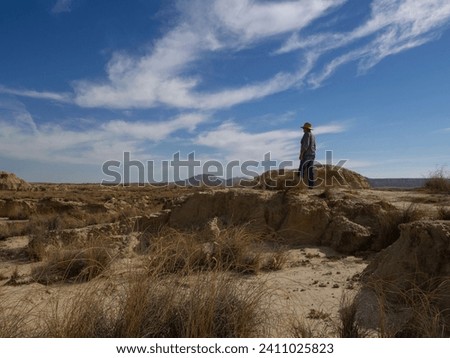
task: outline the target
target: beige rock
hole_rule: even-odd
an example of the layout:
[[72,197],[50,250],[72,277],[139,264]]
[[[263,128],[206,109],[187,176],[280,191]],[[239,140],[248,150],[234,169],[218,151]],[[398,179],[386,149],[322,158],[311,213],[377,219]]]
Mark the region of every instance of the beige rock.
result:
[[35,203],[31,201],[27,200],[22,200],[6,199],[4,200],[0,200],[0,217],[6,217],[12,219],[24,219],[28,218],[31,214],[35,212]]
[[16,176],[15,174],[2,171],[0,171],[0,190],[27,190],[31,189],[31,185],[22,179]]
[[266,193],[258,191],[237,189],[225,189],[212,192],[199,192],[166,206],[171,211],[168,225],[177,229],[202,228],[214,218],[224,226],[244,224],[249,227],[259,231],[275,232],[288,243],[303,244],[318,244],[327,227],[330,217],[330,212],[325,202],[317,198],[298,195],[297,196],[289,195],[285,192],[274,192]]
[[439,334],[443,327],[449,327],[450,317],[450,221],[419,221],[401,225],[401,236],[397,241],[379,254],[369,265],[363,273],[363,280],[364,286],[359,296],[358,311],[359,320],[365,325],[373,328],[383,325],[384,329],[394,335],[403,336],[422,334],[427,335],[432,330],[436,330],[433,335]]
[[371,241],[371,231],[367,228],[351,221],[347,218],[343,216],[337,216],[332,219],[321,245],[329,246],[341,253],[352,254],[362,250],[366,250],[370,247]]

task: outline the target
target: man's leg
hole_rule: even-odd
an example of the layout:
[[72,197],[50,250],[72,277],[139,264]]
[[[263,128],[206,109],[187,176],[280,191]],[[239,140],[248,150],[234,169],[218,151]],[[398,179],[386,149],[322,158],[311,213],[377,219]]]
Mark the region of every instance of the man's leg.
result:
[[308,185],[308,187],[312,189],[313,188],[315,183],[314,172],[314,159],[309,159],[311,160],[308,160],[306,165],[307,167]]
[[[307,185],[308,181],[308,170],[309,160],[304,160],[306,159],[302,160],[301,160],[299,168],[299,176],[300,180],[303,184]],[[306,175],[306,179],[305,177]]]
[[301,159],[297,173],[297,175],[300,179],[304,177],[303,176],[304,170],[303,172],[304,161],[302,160]]

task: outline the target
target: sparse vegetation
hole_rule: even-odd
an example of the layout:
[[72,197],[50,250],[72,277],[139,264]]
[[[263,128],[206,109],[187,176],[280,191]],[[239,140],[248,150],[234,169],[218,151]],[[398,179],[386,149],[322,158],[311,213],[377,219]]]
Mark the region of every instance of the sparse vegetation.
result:
[[338,337],[343,338],[363,338],[367,337],[367,330],[363,329],[358,322],[356,317],[357,311],[357,305],[356,300],[352,297],[345,295],[343,295],[341,299],[339,311],[339,319],[338,323],[337,328]]
[[438,208],[437,215],[437,220],[450,220],[450,207],[448,207],[442,206]]
[[300,318],[298,314],[294,315],[291,315],[288,322],[289,328],[289,336],[293,338],[310,338],[317,337],[317,333],[311,325],[303,319]]
[[32,276],[36,282],[47,284],[66,281],[77,282],[89,281],[100,274],[108,267],[112,260],[112,255],[111,250],[104,245],[100,244],[98,240],[82,245],[73,245],[63,248],[54,248],[46,251],[42,254],[44,262],[32,270]]
[[378,246],[374,249],[379,250],[385,248],[393,243],[399,238],[400,234],[400,229],[398,225],[412,222],[423,218],[424,214],[422,210],[420,210],[417,204],[411,203],[411,204],[403,209],[404,210],[393,211],[383,217],[380,218],[380,226],[379,239],[377,242]]
[[[360,199],[361,189],[324,188],[310,192],[302,189],[279,192],[244,189],[245,199],[238,197],[240,192],[227,191],[216,201],[204,206],[191,206],[183,217],[187,223],[198,212],[206,217],[204,222],[198,220],[193,228],[188,225],[172,225],[173,215],[163,222],[156,218],[168,208],[174,212],[184,205],[183,194],[195,193],[201,199],[214,192],[210,189],[190,188],[156,188],[43,185],[28,192],[0,192],[3,200],[17,200],[41,205],[37,211],[10,212],[13,218],[26,218],[27,222],[13,222],[4,218],[0,228],[0,260],[7,262],[1,267],[0,320],[0,337],[273,337],[279,334],[294,337],[365,337],[369,335],[358,316],[358,304],[348,293],[356,294],[368,282],[356,279],[374,256],[342,255],[342,251],[310,245],[316,232],[304,230],[305,225],[316,230],[329,230],[331,217],[342,214],[348,222],[369,228],[380,247],[370,247],[377,252],[399,239],[401,224],[423,219],[449,220],[448,198],[440,192],[416,191],[410,201],[417,203],[395,210],[409,200],[406,191],[396,203],[386,204],[392,196],[368,198],[379,195],[374,191]],[[433,281],[423,279],[408,286],[383,284],[374,288],[381,312],[378,330],[370,331],[370,336],[391,337],[450,337],[449,280]],[[402,325],[392,326],[389,316],[399,310],[404,313]],[[359,270],[346,273],[346,267],[357,265]],[[419,261],[435,260],[439,254],[430,259],[417,256]],[[325,292],[328,302],[320,302]],[[418,279],[425,277],[414,271]],[[145,215],[139,222],[137,215]],[[448,223],[438,222],[443,228]],[[349,239],[355,233],[348,231]]]
[[78,293],[64,305],[55,304],[41,329],[40,336],[78,338],[83,337],[186,338],[213,337],[251,337],[258,336],[266,315],[263,309],[262,299],[266,293],[261,287],[243,290],[228,277],[215,273],[204,276],[198,276],[189,280],[170,279],[161,280],[140,276],[131,278],[119,295],[105,296],[97,285]]
[[432,192],[437,193],[450,193],[450,176],[443,166],[442,168],[436,170],[431,172],[428,178],[425,183],[425,188]]
[[422,282],[415,282],[415,280],[410,280],[403,282],[401,286],[383,280],[371,281],[368,286],[376,296],[379,303],[377,308],[379,311],[380,322],[379,333],[380,337],[397,338],[431,338],[448,337],[450,333],[449,324],[450,316],[450,312],[443,308],[450,299],[450,278],[445,278],[438,280],[429,280]]
[[149,242],[147,267],[150,274],[160,274],[180,273],[185,274],[195,271],[209,271],[213,270],[232,271],[249,274],[255,274],[262,270],[280,270],[286,262],[286,254],[281,250],[277,250],[264,254],[261,249],[262,239],[260,235],[251,232],[245,226],[241,227],[232,227],[221,230],[216,237],[205,238],[200,235],[183,233],[173,229],[164,229],[157,236],[148,238]]

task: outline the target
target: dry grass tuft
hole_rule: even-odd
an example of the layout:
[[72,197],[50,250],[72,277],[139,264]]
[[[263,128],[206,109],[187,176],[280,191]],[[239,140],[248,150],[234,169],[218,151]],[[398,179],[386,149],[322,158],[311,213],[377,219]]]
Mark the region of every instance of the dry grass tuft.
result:
[[437,338],[450,337],[450,278],[441,278],[439,279],[424,280],[406,279],[401,283],[384,280],[378,280],[369,282],[367,286],[376,297],[377,301],[379,336],[387,338]]
[[315,334],[313,329],[310,324],[307,323],[306,320],[302,320],[297,316],[293,316],[290,320],[288,324],[289,325],[288,332],[289,337],[296,338],[311,338],[315,337]]
[[15,297],[12,298],[0,293],[0,338],[17,338],[30,337],[29,328],[30,322],[34,320],[33,312],[35,308],[32,304],[31,307],[26,300]]
[[262,252],[262,236],[248,230],[244,225],[240,227],[232,227],[221,230],[214,238],[207,240],[200,236],[166,228],[155,237],[150,238],[149,242],[147,267],[150,274],[164,275],[174,273],[188,274],[192,272],[217,270],[238,272],[245,274],[256,274],[262,270],[280,270],[285,264],[288,258],[284,250],[275,250],[268,254]]
[[98,241],[94,241],[81,247],[75,245],[64,248],[56,248],[47,252],[45,251],[43,263],[32,270],[32,277],[38,282],[44,284],[50,284],[58,282],[83,282],[88,281],[99,275],[108,267],[112,260],[112,255],[110,249]]
[[115,314],[114,307],[107,303],[107,299],[100,288],[95,286],[90,288],[85,287],[77,292],[70,300],[58,300],[54,302],[49,313],[44,315],[43,323],[38,331],[39,337],[48,338],[110,338],[114,337],[113,330],[115,319]]
[[422,219],[424,217],[424,213],[418,208],[417,204],[412,203],[407,207],[402,210],[388,212],[390,213],[380,219],[380,226],[379,239],[377,242],[378,247],[374,248],[378,251],[382,249],[387,247],[393,243],[399,238],[400,234],[400,230],[399,225],[401,224],[408,223]]
[[261,333],[264,315],[261,305],[265,290],[259,288],[245,291],[224,275],[210,274],[198,276],[190,280],[159,280],[153,277],[136,277],[123,288],[118,297],[106,297],[100,293],[98,288],[86,290],[83,294],[79,295],[65,307],[55,306],[53,315],[48,318],[42,335],[49,337],[91,337],[96,338],[105,337],[158,338],[254,337]]
[[358,324],[357,317],[357,307],[356,300],[344,294],[341,299],[339,313],[339,321],[336,329],[339,338],[362,338],[367,337],[367,331]]
[[156,236],[149,239],[149,247],[147,251],[147,262],[146,267],[150,276],[158,276],[176,273],[184,274],[185,275],[193,271],[202,269],[207,266],[206,255],[201,245],[193,234],[182,233],[173,229],[166,228]]

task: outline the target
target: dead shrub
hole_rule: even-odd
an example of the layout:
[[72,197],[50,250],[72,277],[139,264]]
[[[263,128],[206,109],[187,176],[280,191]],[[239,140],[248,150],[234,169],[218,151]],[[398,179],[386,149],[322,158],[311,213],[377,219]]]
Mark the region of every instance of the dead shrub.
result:
[[263,258],[263,263],[261,267],[262,270],[267,271],[278,271],[283,269],[287,263],[288,261],[288,253],[284,247],[277,247],[277,248],[264,257]]
[[0,338],[18,338],[29,337],[28,328],[31,321],[34,320],[33,314],[34,306],[30,306],[24,299],[15,297],[12,298],[0,293]]
[[310,324],[305,321],[307,320],[302,320],[297,316],[292,316],[288,324],[288,333],[289,337],[296,338],[312,338],[315,336],[314,331]]
[[379,336],[386,338],[437,338],[450,337],[450,277],[435,278],[426,280],[423,273],[416,272],[414,277],[406,278],[399,282],[386,279],[372,278],[366,283],[366,297],[368,292],[376,297],[377,304],[375,312],[378,322]]
[[39,337],[48,338],[110,338],[115,337],[113,333],[116,317],[116,312],[111,304],[107,300],[102,290],[95,286],[90,288],[84,288],[78,291],[76,295],[65,301],[59,300],[53,303],[50,313],[45,315],[43,319],[43,323],[38,331]]
[[118,317],[120,317],[114,334],[119,337],[181,338],[191,338],[218,337],[222,338],[239,337],[256,337],[264,316],[261,307],[261,303],[264,292],[261,288],[246,290],[239,287],[227,277],[213,273],[195,277],[194,282],[170,280],[160,281],[150,280],[135,282],[128,289]]
[[432,192],[437,193],[450,193],[450,178],[447,171],[443,167],[430,173],[429,176],[424,185],[425,188]]
[[112,260],[111,252],[106,246],[97,246],[90,244],[83,248],[78,247],[56,248],[44,253],[45,261],[39,266],[35,267],[32,271],[32,277],[38,282],[44,284],[50,284],[58,282],[79,282],[88,281],[99,275],[108,267]]
[[233,338],[256,337],[265,320],[265,316],[262,307],[262,299],[266,293],[262,286],[258,286],[250,288],[246,288],[234,282],[228,277],[220,275],[218,276],[213,274],[197,281],[189,292],[186,301],[181,305],[184,324],[185,337],[214,337]]
[[239,287],[228,278],[222,275],[210,274],[198,276],[189,280],[169,279],[160,280],[146,277],[134,277],[116,296],[106,297],[98,287],[86,290],[83,294],[79,294],[65,306],[55,305],[53,314],[48,317],[40,335],[47,337],[81,337],[100,338],[104,337],[133,338],[200,338],[255,337],[261,334],[265,315],[261,304],[265,291],[260,287],[245,289]]
[[260,270],[262,262],[262,256],[258,249],[257,244],[261,242],[261,238],[248,230],[244,225],[240,227],[234,227],[221,230],[217,238],[213,243],[210,258],[215,264],[215,268],[219,268],[225,270],[230,270],[242,273],[256,273]]
[[147,251],[148,258],[146,268],[150,275],[155,276],[165,275],[175,273],[187,274],[192,271],[201,270],[208,267],[207,255],[202,246],[192,234],[182,233],[175,230],[166,228],[155,237],[149,239],[149,247]]
[[247,274],[257,274],[261,269],[268,270],[280,270],[286,262],[287,258],[283,250],[276,250],[268,254],[262,254],[262,239],[260,235],[251,232],[244,226],[239,227],[232,227],[221,230],[212,241],[205,241],[203,237],[195,234],[182,232],[168,228],[163,229],[159,234],[148,239],[148,247],[147,252],[148,256],[147,267],[149,274],[164,274],[179,273],[186,274],[197,271],[210,271],[214,270],[231,271]]

